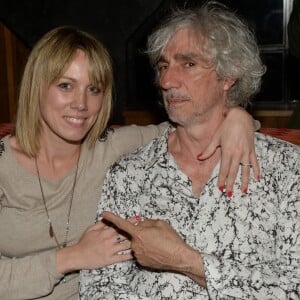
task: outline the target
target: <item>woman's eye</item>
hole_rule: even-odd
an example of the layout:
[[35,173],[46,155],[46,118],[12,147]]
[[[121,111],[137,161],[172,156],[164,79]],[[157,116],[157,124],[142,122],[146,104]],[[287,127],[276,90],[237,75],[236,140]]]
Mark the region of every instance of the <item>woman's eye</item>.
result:
[[64,90],[69,90],[71,88],[71,84],[67,83],[62,83],[58,84],[58,87]]
[[94,94],[99,94],[101,91],[101,89],[95,86],[91,86],[90,88],[89,86],[89,91]]

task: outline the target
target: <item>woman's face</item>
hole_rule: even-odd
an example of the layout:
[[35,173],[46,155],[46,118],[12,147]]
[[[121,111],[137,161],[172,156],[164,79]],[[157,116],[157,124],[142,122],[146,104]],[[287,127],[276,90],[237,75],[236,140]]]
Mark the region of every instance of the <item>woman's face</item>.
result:
[[91,83],[88,72],[89,62],[87,57],[82,50],[77,50],[75,55],[69,66],[63,74],[54,82],[49,86],[42,87],[41,92],[40,104],[41,120],[41,138],[54,139],[53,141],[65,141],[71,143],[80,143],[94,124],[96,120],[102,105],[104,92],[100,83],[96,86]]

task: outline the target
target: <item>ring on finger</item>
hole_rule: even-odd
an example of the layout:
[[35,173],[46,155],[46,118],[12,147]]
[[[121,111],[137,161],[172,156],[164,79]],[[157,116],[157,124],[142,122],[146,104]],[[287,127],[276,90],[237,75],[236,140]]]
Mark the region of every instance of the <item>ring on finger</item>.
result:
[[141,218],[138,214],[136,217],[135,215],[136,222],[133,224],[136,226],[140,224],[143,220],[143,218]]
[[244,163],[240,162],[240,165],[243,167],[247,167],[252,168],[252,164],[248,163]]

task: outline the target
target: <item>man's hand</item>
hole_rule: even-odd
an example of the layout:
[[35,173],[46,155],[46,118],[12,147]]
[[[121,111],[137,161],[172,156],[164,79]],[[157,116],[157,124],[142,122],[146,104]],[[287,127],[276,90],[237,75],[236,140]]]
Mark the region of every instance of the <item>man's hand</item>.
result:
[[[138,225],[134,225],[130,222],[110,212],[103,212],[102,217],[130,235],[131,237],[131,248],[138,262],[142,265],[153,269],[175,271],[183,273],[191,277],[200,284],[204,282],[203,278],[204,274],[203,266],[201,257],[199,253],[184,242],[184,241],[168,223],[162,220],[148,220],[141,221]],[[197,275],[200,279],[196,280]]]

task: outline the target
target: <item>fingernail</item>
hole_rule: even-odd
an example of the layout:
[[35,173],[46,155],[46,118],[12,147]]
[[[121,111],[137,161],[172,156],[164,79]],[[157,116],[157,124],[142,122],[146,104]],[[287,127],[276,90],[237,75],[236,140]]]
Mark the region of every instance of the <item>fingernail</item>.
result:
[[243,191],[244,194],[247,194],[248,189],[246,188],[244,188]]
[[197,159],[200,159],[202,155],[202,153],[200,153],[197,155]]
[[260,181],[261,178],[259,174],[256,179],[258,180],[256,181]]
[[141,221],[141,217],[138,215],[135,216],[136,221]]
[[233,193],[232,191],[228,191],[227,194],[228,197],[232,197]]
[[224,186],[219,186],[218,188],[222,193],[224,189]]

